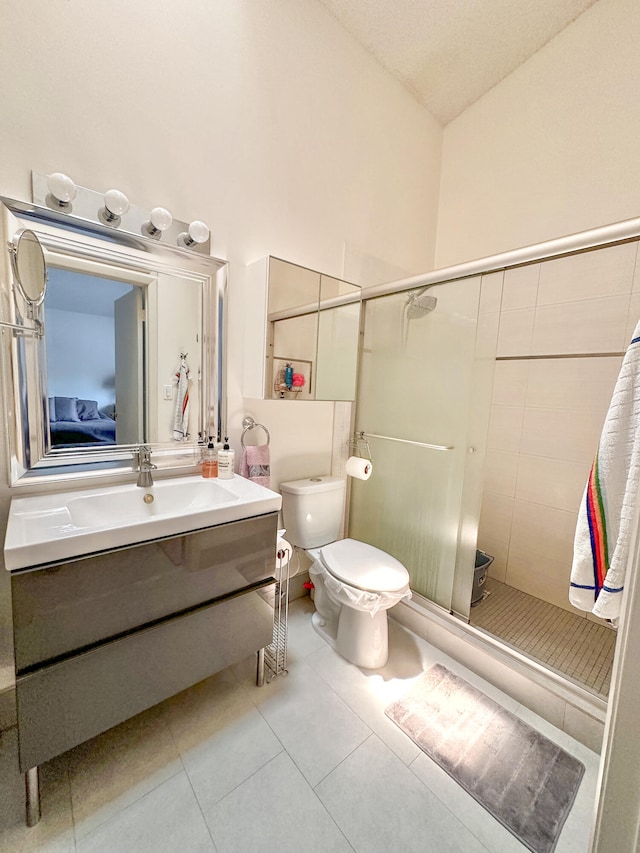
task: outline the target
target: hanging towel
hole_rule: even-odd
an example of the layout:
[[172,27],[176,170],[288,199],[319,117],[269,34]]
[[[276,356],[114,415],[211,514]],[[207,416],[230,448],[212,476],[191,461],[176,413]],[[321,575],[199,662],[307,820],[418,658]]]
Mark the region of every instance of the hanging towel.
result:
[[622,364],[579,512],[575,538],[569,599],[572,605],[618,624],[633,525],[634,506],[640,482],[640,323],[638,323]]
[[189,369],[186,362],[186,354],[181,354],[180,366],[175,375],[177,382],[173,429],[173,439],[176,441],[185,441],[188,437],[189,407]]
[[258,446],[254,446],[250,445],[245,447],[242,454],[239,473],[240,475],[268,488],[270,487],[270,458],[269,445],[265,444]]

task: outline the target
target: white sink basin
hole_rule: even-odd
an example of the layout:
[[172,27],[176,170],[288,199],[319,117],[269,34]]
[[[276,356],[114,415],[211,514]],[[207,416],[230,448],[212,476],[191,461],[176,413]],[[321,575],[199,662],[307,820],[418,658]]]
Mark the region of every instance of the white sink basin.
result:
[[[216,481],[199,478],[195,480],[161,481],[146,489],[133,486],[122,487],[70,497],[66,505],[71,523],[77,527],[100,528],[151,520],[161,516],[175,516],[211,510],[241,501],[240,495]],[[153,495],[154,501],[147,503],[144,499],[146,495]]]
[[[272,512],[281,509],[281,495],[237,475],[231,480],[205,479],[197,476],[160,480],[147,489],[131,484],[35,496],[12,498],[5,540],[5,566],[8,571],[65,560],[100,551]],[[153,496],[153,501],[145,502],[145,495]]]

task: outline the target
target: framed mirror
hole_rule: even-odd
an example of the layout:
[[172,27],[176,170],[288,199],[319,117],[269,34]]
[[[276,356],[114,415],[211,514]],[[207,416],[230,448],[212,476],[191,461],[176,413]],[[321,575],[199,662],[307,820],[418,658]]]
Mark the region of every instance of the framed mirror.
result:
[[[142,444],[151,445],[158,468],[191,467],[199,461],[199,444],[209,435],[222,439],[225,417],[223,313],[228,267],[227,262],[125,233],[30,204],[0,198],[4,247],[8,247],[0,264],[0,328],[2,332],[2,369],[12,485],[40,482],[45,478],[71,478],[132,470],[132,453]],[[21,255],[26,235],[41,247],[45,276],[34,247],[20,267],[15,255],[18,241]]]
[[271,398],[329,401],[351,400],[355,398],[358,341],[360,321],[361,287],[271,256],[268,260],[268,303],[267,312],[268,334],[265,384]]

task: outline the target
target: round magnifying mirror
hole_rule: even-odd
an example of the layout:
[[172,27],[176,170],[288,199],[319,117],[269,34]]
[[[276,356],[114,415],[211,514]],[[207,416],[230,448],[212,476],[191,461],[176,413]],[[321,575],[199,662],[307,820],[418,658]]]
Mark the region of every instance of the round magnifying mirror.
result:
[[40,305],[43,301],[45,296],[47,280],[46,265],[43,249],[38,238],[34,232],[29,229],[25,229],[14,237],[12,252],[12,262],[15,280],[20,293],[27,303],[32,306]]

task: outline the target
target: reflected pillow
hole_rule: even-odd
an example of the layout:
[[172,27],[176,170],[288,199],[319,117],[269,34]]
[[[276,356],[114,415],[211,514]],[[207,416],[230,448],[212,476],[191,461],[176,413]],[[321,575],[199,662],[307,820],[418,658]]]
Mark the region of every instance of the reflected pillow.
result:
[[115,420],[115,403],[111,403],[102,406],[99,410],[101,417],[110,419],[111,420]]
[[77,399],[77,413],[81,421],[100,419],[100,414],[98,408],[97,401],[80,399]]
[[[66,421],[71,421],[80,422],[77,407],[77,399],[68,397],[54,397],[53,413],[55,418],[55,422]],[[54,418],[50,417],[53,422]]]

